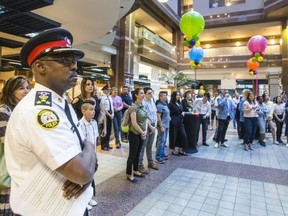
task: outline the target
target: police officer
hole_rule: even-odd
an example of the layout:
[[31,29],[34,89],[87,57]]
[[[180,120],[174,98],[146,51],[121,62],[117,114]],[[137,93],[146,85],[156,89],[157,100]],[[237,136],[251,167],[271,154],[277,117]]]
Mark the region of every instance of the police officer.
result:
[[114,116],[113,102],[111,97],[110,96],[109,97],[111,88],[110,88],[109,84],[107,84],[101,89],[103,93],[103,94],[101,98],[100,106],[103,113],[105,113],[106,117],[106,135],[103,137],[101,137],[101,149],[107,151],[108,151],[113,148],[109,145],[112,127],[112,124]]
[[[71,47],[73,40],[71,33],[61,28],[47,30],[41,33],[29,40],[24,46],[21,51],[21,61],[24,67],[30,67],[33,71],[36,83],[34,89],[18,104],[14,110],[7,127],[5,145],[5,152],[7,167],[12,179],[10,203],[15,214],[25,215],[28,207],[18,204],[26,201],[24,198],[17,196],[21,188],[23,188],[27,182],[38,181],[33,173],[35,167],[47,167],[46,173],[51,174],[51,182],[65,177],[63,184],[58,190],[62,193],[65,201],[83,196],[88,194],[88,198],[84,198],[86,204],[77,207],[81,209],[79,216],[88,215],[86,208],[87,204],[91,198],[93,192],[91,186],[95,169],[96,161],[95,146],[91,143],[83,139],[83,135],[79,126],[77,118],[72,108],[65,100],[64,95],[65,91],[75,86],[77,81],[77,60],[81,59],[85,54],[81,51]],[[53,194],[59,191],[50,191],[48,186],[47,190],[40,191],[51,199]],[[39,215],[49,215],[48,208],[47,212],[39,212]],[[29,195],[37,192],[32,190]]]

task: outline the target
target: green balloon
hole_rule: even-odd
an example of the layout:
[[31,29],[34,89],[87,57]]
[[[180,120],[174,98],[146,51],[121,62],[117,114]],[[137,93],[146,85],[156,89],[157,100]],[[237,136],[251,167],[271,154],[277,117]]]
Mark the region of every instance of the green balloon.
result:
[[257,52],[256,54],[255,52],[255,56],[257,59],[260,55],[261,54]]
[[185,46],[189,46],[189,41],[184,41],[183,44]]
[[256,56],[255,58],[254,56],[252,59],[252,62],[256,62],[257,60]]
[[196,42],[197,41],[199,40],[199,35],[194,35],[193,38]]
[[193,36],[201,33],[204,29],[205,25],[205,21],[202,15],[199,13],[195,11],[191,11],[186,13],[181,17],[180,22],[180,29],[183,34]]

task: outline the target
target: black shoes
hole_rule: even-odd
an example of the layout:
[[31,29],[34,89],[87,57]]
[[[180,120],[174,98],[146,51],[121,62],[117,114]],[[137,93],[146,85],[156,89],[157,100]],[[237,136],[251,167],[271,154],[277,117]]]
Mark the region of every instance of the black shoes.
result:
[[201,144],[204,146],[209,146],[206,142]]
[[117,143],[116,146],[117,149],[121,148],[121,143]]
[[109,148],[107,147],[103,147],[105,148],[100,148],[105,151],[109,151]]

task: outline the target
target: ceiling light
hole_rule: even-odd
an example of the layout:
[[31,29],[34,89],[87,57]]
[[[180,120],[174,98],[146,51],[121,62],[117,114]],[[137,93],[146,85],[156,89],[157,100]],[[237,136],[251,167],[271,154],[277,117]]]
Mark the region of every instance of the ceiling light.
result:
[[273,39],[271,39],[270,42],[270,44],[275,44],[275,40]]
[[167,0],[158,0],[158,2],[163,3],[165,3],[169,1]]

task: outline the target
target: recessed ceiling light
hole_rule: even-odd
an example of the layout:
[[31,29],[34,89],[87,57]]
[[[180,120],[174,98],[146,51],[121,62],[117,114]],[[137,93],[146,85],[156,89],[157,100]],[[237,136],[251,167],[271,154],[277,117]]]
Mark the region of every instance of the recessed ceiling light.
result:
[[158,0],[158,2],[163,3],[165,3],[169,1],[167,0]]

